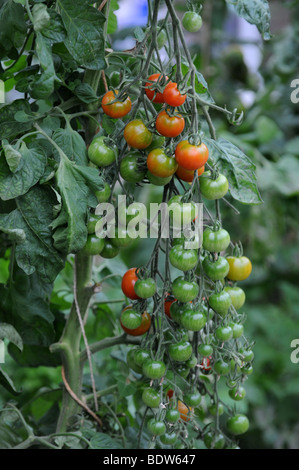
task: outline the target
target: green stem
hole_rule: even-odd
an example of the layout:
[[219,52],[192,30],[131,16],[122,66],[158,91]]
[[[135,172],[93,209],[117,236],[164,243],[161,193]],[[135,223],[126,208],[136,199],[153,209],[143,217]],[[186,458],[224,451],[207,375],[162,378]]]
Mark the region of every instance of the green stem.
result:
[[[129,337],[125,334],[122,334],[122,335],[114,337],[109,338],[105,338],[102,340],[94,343],[89,346],[89,347],[91,354],[93,354],[104,349],[109,348],[116,345],[123,344],[136,344],[136,345],[140,344],[140,339],[138,338]],[[87,359],[87,353],[85,350],[81,352],[80,357],[81,365],[85,364],[84,363]]]

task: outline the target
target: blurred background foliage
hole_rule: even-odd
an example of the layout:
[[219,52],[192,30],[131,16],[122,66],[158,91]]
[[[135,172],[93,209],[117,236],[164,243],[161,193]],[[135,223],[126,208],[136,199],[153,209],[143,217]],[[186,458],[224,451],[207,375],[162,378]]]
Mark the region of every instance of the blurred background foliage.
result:
[[[246,333],[256,342],[255,349],[254,372],[246,383],[247,398],[238,408],[247,413],[251,422],[251,429],[240,441],[240,448],[299,448],[299,395],[299,364],[293,364],[290,359],[292,339],[299,337],[299,295],[298,282],[299,270],[298,231],[299,159],[299,105],[291,102],[291,81],[299,77],[299,23],[299,1],[271,1],[273,40],[264,43],[253,33],[253,39],[243,40],[238,33],[242,24],[227,8],[225,2],[206,0],[203,7],[204,27],[199,34],[188,35],[189,46],[217,104],[245,111],[245,122],[239,127],[232,127],[224,116],[211,112],[219,136],[225,137],[243,150],[256,164],[260,192],[264,203],[258,206],[236,205],[239,215],[223,205],[223,225],[231,234],[232,240],[242,240],[245,254],[253,261],[254,270],[249,280],[244,282],[247,299],[244,310],[247,314]],[[127,438],[134,444],[138,427],[129,427],[140,402],[140,394],[128,376],[129,371],[124,361],[128,347],[123,346],[95,354],[96,384],[99,390],[113,385],[117,394],[108,395],[102,400],[106,405],[101,410],[104,426],[115,413],[118,417],[116,428],[123,426]],[[19,367],[7,356],[7,368],[14,372],[14,382],[23,392],[16,400],[26,416],[37,423],[40,433],[46,425],[48,433],[57,418],[59,394],[57,390],[61,383],[60,367]],[[115,277],[105,284],[100,292],[87,324],[87,336],[91,342],[120,333],[119,319],[121,304],[120,277]],[[122,275],[127,267],[140,265],[148,260],[155,240],[138,241],[122,251],[119,257],[108,262],[97,260],[96,279],[110,273]],[[56,280],[51,300],[52,312],[68,312],[72,299],[72,274],[71,261]],[[159,200],[161,188],[143,187],[136,199],[143,202]],[[261,59],[255,70],[250,67],[245,45],[254,46]],[[9,259],[0,261],[0,280],[4,283],[8,276]],[[113,35],[112,43],[132,32],[132,28]],[[90,393],[90,378],[86,369],[85,391]],[[11,431],[2,423],[0,430],[0,437]],[[11,398],[7,391],[1,392],[2,403]],[[184,11],[186,3],[177,1],[177,7]],[[108,298],[116,302],[106,304]],[[38,390],[39,398],[34,399]]]

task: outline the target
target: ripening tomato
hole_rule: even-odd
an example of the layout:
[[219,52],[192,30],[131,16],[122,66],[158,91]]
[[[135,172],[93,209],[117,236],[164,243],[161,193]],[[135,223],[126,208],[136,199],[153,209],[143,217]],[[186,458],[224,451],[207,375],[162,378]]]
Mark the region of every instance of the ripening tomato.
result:
[[169,105],[173,107],[181,106],[185,101],[187,96],[184,94],[182,95],[178,89],[177,83],[173,82],[169,82],[166,86],[163,93],[163,97],[165,102]]
[[140,119],[136,119],[126,124],[124,131],[124,137],[126,141],[129,146],[138,149],[145,149],[151,144],[152,140],[152,134],[145,125]]
[[[126,308],[122,311],[121,316],[121,325],[126,328],[131,329],[135,329],[139,327],[141,325],[142,321],[142,317],[140,313],[135,310],[131,307],[130,308]],[[135,361],[137,365],[139,364]]]
[[209,152],[207,146],[203,142],[199,145],[194,145],[190,144],[188,140],[182,140],[176,147],[175,154],[175,158],[178,164],[182,167],[187,170],[191,170],[195,171],[203,167],[208,160],[209,156]]
[[166,110],[162,110],[158,115],[156,119],[156,128],[159,133],[163,136],[171,138],[177,137],[184,130],[185,124],[185,120],[180,114],[171,116],[168,114]]
[[121,324],[122,329],[129,335],[132,336],[141,336],[147,332],[150,328],[151,324],[151,317],[149,313],[145,311],[142,315],[142,320],[140,326],[134,329],[129,329],[125,327]]
[[164,302],[164,311],[166,315],[170,318],[171,318],[171,315],[170,310],[171,306],[176,300],[171,295],[167,294],[167,295]]
[[102,100],[102,108],[105,114],[112,118],[121,118],[125,116],[130,112],[132,105],[131,100],[129,96],[123,101],[117,101],[113,102],[116,98],[119,93],[118,89],[114,91],[110,90],[104,96]]
[[175,160],[172,156],[167,155],[162,148],[158,148],[153,150],[148,154],[147,161],[147,167],[151,174],[160,178],[167,178],[173,175],[177,168],[177,164]]
[[164,100],[163,93],[158,92],[156,88],[155,87],[155,83],[152,82],[155,82],[162,83],[168,80],[168,77],[163,75],[159,73],[156,73],[151,75],[146,83],[145,88],[145,92],[148,98],[155,103],[164,103]]
[[93,139],[88,149],[88,156],[90,161],[99,167],[105,167],[111,165],[116,159],[118,155],[118,149],[114,144],[110,143],[108,138],[104,136],[100,136]]
[[179,164],[178,167],[176,171],[176,176],[183,181],[190,183],[193,181],[194,177],[194,173],[196,172],[196,176],[199,176],[203,174],[205,170],[205,166],[201,166],[203,167],[197,169],[197,171],[191,170],[187,170],[181,166]]
[[229,264],[229,271],[227,275],[227,278],[233,281],[241,281],[246,279],[250,276],[252,269],[252,264],[250,260],[246,257],[245,256],[237,257],[233,256],[229,256],[228,255],[227,260]]
[[187,422],[190,421],[190,412],[194,411],[193,410],[193,408],[190,408],[183,403],[182,401],[178,400],[178,410],[180,413],[180,417],[183,421]]
[[138,279],[137,275],[136,274],[136,268],[130,268],[124,275],[122,279],[121,287],[124,294],[124,295],[132,300],[136,300],[140,298],[138,296],[136,293],[134,288],[135,284]]

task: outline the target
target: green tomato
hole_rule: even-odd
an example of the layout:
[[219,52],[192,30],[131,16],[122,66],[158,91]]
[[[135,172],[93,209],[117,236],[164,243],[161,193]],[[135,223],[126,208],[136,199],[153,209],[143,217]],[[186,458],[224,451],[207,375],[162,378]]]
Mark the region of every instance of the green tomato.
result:
[[215,334],[218,340],[219,340],[222,342],[228,341],[233,338],[233,333],[232,328],[231,328],[228,326],[221,326],[223,327],[218,327],[215,332]]
[[229,294],[223,290],[222,292],[216,293],[211,294],[209,298],[209,303],[211,308],[222,317],[226,316],[232,303],[232,302],[231,298]]
[[182,19],[182,24],[186,31],[193,33],[197,32],[201,29],[202,25],[203,22],[201,17],[198,13],[191,11],[186,11]]
[[160,392],[150,387],[148,387],[144,389],[142,395],[142,399],[145,405],[151,408],[158,408],[160,404]]
[[226,362],[221,359],[218,359],[214,364],[213,368],[215,372],[219,375],[227,375],[230,371],[230,364]]
[[241,373],[244,375],[251,375],[253,372],[253,368],[250,364],[246,364],[245,366],[240,368]]
[[202,344],[198,346],[198,350],[199,354],[203,357],[208,357],[212,355],[213,353],[213,347],[211,345],[207,344]]
[[137,296],[143,299],[146,299],[152,297],[156,292],[156,283],[154,279],[152,278],[148,278],[146,279],[138,279],[135,284],[134,287],[135,292]]
[[198,261],[198,255],[196,250],[190,249],[184,249],[184,245],[176,244],[170,251],[169,256],[169,260],[172,265],[173,266],[182,271],[188,271],[193,269],[197,265]]
[[88,149],[88,156],[91,162],[100,167],[105,167],[111,165],[117,159],[118,153],[117,147],[113,144],[107,144],[108,139],[104,136],[100,136],[95,138],[91,143]]
[[234,387],[234,388],[229,390],[229,396],[235,401],[240,401],[244,399],[246,395],[246,390],[241,386],[237,386],[239,387]]
[[161,30],[157,37],[157,41],[158,49],[162,49],[166,43],[167,41],[167,35],[165,31],[166,30]]
[[136,183],[141,182],[144,178],[147,170],[140,170],[140,166],[138,165],[138,161],[140,158],[140,154],[136,152],[134,153],[132,152],[124,157],[121,161],[120,166],[120,174],[125,181],[132,183]]
[[134,310],[132,309],[134,308],[130,308],[123,310],[121,314],[121,322],[124,326],[125,327],[129,329],[134,329],[138,328],[141,324],[142,320],[142,315],[138,312]]
[[225,258],[220,256],[219,256],[217,260],[215,261],[211,261],[208,257],[204,258],[202,264],[204,271],[209,278],[214,281],[221,280],[223,280],[227,275],[229,271],[229,264]]
[[157,420],[154,418],[153,418],[149,420],[147,424],[147,428],[150,433],[155,436],[159,436],[165,434],[166,430],[166,427],[164,422],[159,420]]
[[188,367],[185,365],[178,365],[180,366],[176,367],[176,371],[178,375],[182,376],[183,378],[187,378],[187,375],[188,377],[190,371]]
[[201,193],[206,199],[211,200],[215,200],[223,198],[227,193],[229,188],[229,184],[227,179],[224,175],[220,174],[216,179],[211,179],[211,172],[207,171],[202,174],[199,179]]
[[134,357],[136,349],[134,348],[133,348],[129,350],[127,354],[127,364],[129,368],[130,368],[137,373],[141,374],[142,372],[142,368],[138,366],[137,365],[135,362]]
[[185,310],[181,318],[181,322],[182,326],[188,330],[193,331],[200,331],[205,325],[207,321],[207,317],[205,313],[200,311],[193,311],[193,310],[189,308],[189,309]]
[[243,335],[244,331],[244,328],[242,324],[230,322],[229,325],[232,328],[233,332],[233,338],[235,339],[239,338]]
[[241,308],[244,304],[246,299],[245,292],[239,287],[230,287],[228,286],[223,289],[230,295],[230,296],[232,300],[232,304],[235,309],[237,310]]
[[160,439],[163,444],[167,445],[171,445],[175,444],[176,440],[177,440],[177,436],[176,432],[167,432],[161,436]]
[[170,307],[170,313],[171,319],[180,325],[182,324],[181,321],[182,316],[186,309],[186,308],[190,308],[186,306],[186,305],[176,301],[177,302],[173,302]]
[[201,400],[201,395],[198,391],[194,391],[196,392],[186,394],[184,397],[184,403],[189,407],[196,407],[200,404]]
[[89,215],[87,226],[88,234],[94,234],[96,229],[96,225],[97,223],[101,218],[102,217],[91,213]]
[[134,360],[137,365],[141,367],[147,360],[151,358],[150,352],[148,350],[140,348],[137,348],[134,353]]
[[236,414],[228,419],[226,424],[229,432],[234,435],[239,435],[243,434],[247,432],[249,428],[249,421],[247,417],[245,415],[241,414]]
[[223,449],[225,445],[225,440],[224,436],[220,433],[219,434],[215,434],[211,432],[208,432],[204,437],[204,443],[208,449]]
[[223,407],[222,403],[218,402],[218,408],[216,404],[213,404],[208,407],[208,409],[209,413],[213,416],[221,416],[224,412],[224,405]]
[[172,292],[175,298],[179,301],[185,303],[189,302],[195,299],[197,296],[199,292],[199,285],[194,281],[189,281],[187,280],[182,276],[175,279],[172,284]]
[[167,422],[173,424],[177,423],[180,418],[180,412],[176,409],[168,409],[166,413],[165,418]]
[[82,248],[81,253],[87,256],[93,256],[97,255],[102,254],[103,250],[105,246],[105,241],[103,238],[99,238],[95,235],[91,234],[89,234],[87,238],[86,245]]
[[209,227],[204,230],[203,235],[203,241],[202,245],[204,250],[211,252],[220,252],[225,251],[228,247],[230,243],[230,235],[226,230],[221,228],[217,230],[214,230]]
[[188,360],[186,363],[186,365],[189,369],[193,369],[197,364],[197,359],[195,355],[193,354]]
[[240,349],[241,359],[243,362],[248,363],[252,362],[254,358],[254,354],[252,350]]
[[110,231],[109,234],[109,240],[112,245],[117,248],[125,247],[129,246],[132,242],[133,241],[132,239],[125,228],[115,226],[114,229],[114,235],[112,229],[110,234]]
[[166,368],[165,364],[161,361],[151,360],[147,360],[143,365],[142,369],[145,376],[153,380],[162,378],[165,374]]
[[104,188],[101,190],[94,192],[99,204],[100,203],[107,202],[109,199],[111,194],[111,190],[110,185],[106,182],[104,182]]
[[101,252],[101,256],[106,259],[110,259],[116,257],[119,253],[119,248],[115,246],[111,243],[110,239],[107,238],[103,241],[105,241],[103,250]]
[[170,345],[168,350],[170,356],[172,360],[179,362],[184,362],[188,360],[191,357],[192,353],[192,345],[187,341],[180,341],[180,342],[173,344]]

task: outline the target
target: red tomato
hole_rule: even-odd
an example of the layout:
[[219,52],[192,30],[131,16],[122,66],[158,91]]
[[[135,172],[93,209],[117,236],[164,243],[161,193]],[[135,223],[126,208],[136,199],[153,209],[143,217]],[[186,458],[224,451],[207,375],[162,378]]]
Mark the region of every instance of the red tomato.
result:
[[[192,170],[187,170],[181,166],[179,165],[176,171],[176,175],[183,181],[190,183],[193,181],[194,175],[194,171]],[[199,176],[203,174],[205,170],[205,169],[204,165],[203,167],[197,169],[197,175]]]
[[[145,92],[148,98],[155,103],[164,103],[163,93],[157,92],[157,90],[153,88],[154,84],[151,82],[160,82],[162,79],[163,75],[158,73],[154,74],[153,74],[147,79],[149,80],[146,84]],[[166,75],[165,79],[168,80],[168,78]]]
[[203,142],[199,145],[193,145],[188,142],[188,140],[182,140],[177,146],[175,152],[175,157],[178,164],[182,167],[187,170],[192,170],[194,171],[198,169],[203,167],[208,160],[209,154],[207,146]]
[[180,106],[184,103],[186,99],[186,95],[182,95],[178,89],[177,84],[178,83],[173,82],[169,82],[166,86],[163,93],[163,97],[165,102],[171,106],[175,107]]
[[166,137],[176,137],[183,132],[185,126],[185,122],[184,118],[180,115],[171,116],[163,109],[158,115],[156,119],[156,128],[158,132],[162,135]]
[[111,90],[104,94],[102,101],[102,106],[104,113],[112,118],[121,118],[125,116],[130,112],[132,105],[130,97],[128,97],[123,101],[116,101],[112,103],[116,98],[116,95],[118,95],[118,90],[115,90],[115,93]]
[[[144,334],[150,329],[151,323],[151,317],[148,312],[144,312],[142,315],[142,321],[140,326],[134,329],[129,329],[124,327],[120,321],[121,325],[121,326],[124,331],[129,335],[134,336],[140,336]],[[126,309],[130,307],[129,305]]]
[[172,304],[172,303],[176,301],[176,299],[168,300],[172,298],[172,296],[167,295],[164,302],[164,311],[166,315],[171,319],[170,308]]
[[136,269],[138,268],[130,268],[124,275],[122,279],[121,286],[122,290],[126,297],[130,298],[131,300],[135,300],[139,299],[139,298],[135,292],[134,287],[135,283],[138,279],[137,275],[136,274]]

